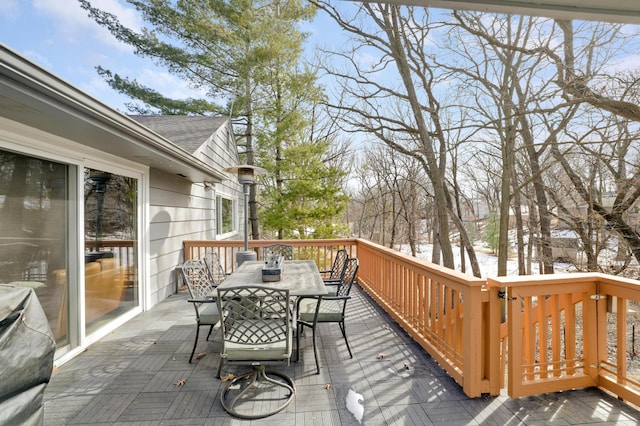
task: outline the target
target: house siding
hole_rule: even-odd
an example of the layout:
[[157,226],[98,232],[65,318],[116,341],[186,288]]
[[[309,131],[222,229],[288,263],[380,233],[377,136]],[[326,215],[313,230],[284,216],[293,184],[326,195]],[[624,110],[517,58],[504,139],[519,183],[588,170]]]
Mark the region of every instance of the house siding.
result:
[[[176,274],[176,268],[183,260],[182,241],[187,240],[218,240],[216,232],[216,195],[223,195],[238,202],[242,198],[241,185],[234,179],[215,184],[213,190],[206,189],[203,183],[194,183],[158,170],[152,169],[150,173],[149,222],[149,251],[151,282],[149,298],[150,307],[154,305],[176,291],[180,281]],[[224,125],[220,126],[193,154],[198,158],[220,170],[239,164],[230,122],[226,121]],[[237,239],[242,234],[236,230],[229,238]],[[241,223],[243,217],[239,216],[237,222]]]
[[176,283],[175,268],[183,261],[182,241],[186,239],[215,239],[215,200],[213,192],[205,192],[202,184],[193,184],[185,180],[184,182],[176,181],[175,177],[156,170],[151,170],[149,213],[150,217],[149,228],[150,289],[149,296],[150,306],[154,305],[176,291]]

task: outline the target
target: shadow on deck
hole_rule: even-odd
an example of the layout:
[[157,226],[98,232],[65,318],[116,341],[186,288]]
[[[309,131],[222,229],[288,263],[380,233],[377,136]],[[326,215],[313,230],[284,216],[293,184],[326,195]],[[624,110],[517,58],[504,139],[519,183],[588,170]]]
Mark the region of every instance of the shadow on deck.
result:
[[[207,343],[202,335],[197,351],[207,355],[189,365],[188,361],[195,334],[194,313],[185,292],[179,292],[132,320],[55,371],[45,393],[45,425],[77,424],[200,425],[246,424],[303,425],[467,425],[604,424],[635,425],[640,423],[640,411],[597,389],[586,389],[515,399],[505,396],[470,399],[434,360],[420,347],[358,287],[354,287],[348,309],[347,333],[355,356],[350,360],[337,324],[320,325],[321,375],[316,375],[310,336],[303,339],[301,361],[281,370],[295,378],[297,390],[295,399],[284,411],[266,419],[242,422],[227,415],[220,405],[219,396],[223,383],[216,378],[220,334],[215,332]],[[222,374],[246,371],[238,366],[226,366]]]

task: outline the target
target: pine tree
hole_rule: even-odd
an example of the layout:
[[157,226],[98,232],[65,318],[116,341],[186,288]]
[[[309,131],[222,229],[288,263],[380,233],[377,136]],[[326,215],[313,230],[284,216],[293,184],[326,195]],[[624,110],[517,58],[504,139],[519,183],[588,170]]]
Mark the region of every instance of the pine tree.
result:
[[[309,113],[322,95],[315,72],[299,67],[306,35],[299,30],[300,23],[313,18],[316,8],[299,0],[252,1],[248,0],[209,1],[199,0],[126,0],[142,14],[147,27],[137,33],[121,24],[117,17],[93,7],[89,1],[79,0],[81,5],[97,23],[107,28],[118,39],[133,46],[137,55],[149,58],[172,73],[189,81],[194,88],[204,90],[209,96],[205,99],[169,99],[156,91],[111,71],[99,67],[98,71],[113,88],[141,102],[143,106],[131,104],[130,108],[139,113],[184,114],[214,114],[222,112],[233,116],[239,143],[244,149],[247,164],[262,166],[270,172],[265,181],[266,190],[260,200],[270,218],[269,227],[275,222],[298,229],[329,230],[335,216],[345,205],[341,191],[333,183],[340,179],[339,171],[323,166],[322,156],[327,150],[327,142],[316,142],[308,129],[311,124]],[[253,187],[248,205],[253,238],[260,238],[255,189]],[[305,182],[313,179],[318,188],[307,188],[304,214],[290,206],[300,207],[301,197],[293,195],[300,191],[292,182]],[[325,200],[311,198],[326,195],[334,198]],[[280,212],[281,218],[273,219],[273,212]],[[315,206],[329,205],[333,208],[311,208]],[[278,234],[282,238],[285,229],[280,227]],[[290,160],[302,165],[287,164]],[[303,155],[316,156],[305,159]]]

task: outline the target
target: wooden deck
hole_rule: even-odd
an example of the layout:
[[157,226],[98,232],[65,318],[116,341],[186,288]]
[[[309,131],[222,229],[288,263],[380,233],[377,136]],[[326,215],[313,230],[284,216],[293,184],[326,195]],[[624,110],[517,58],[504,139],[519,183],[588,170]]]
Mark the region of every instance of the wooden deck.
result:
[[[223,411],[218,397],[223,383],[216,376],[219,332],[206,343],[202,335],[197,352],[206,352],[206,356],[189,365],[188,360],[195,334],[194,311],[186,301],[187,293],[180,292],[132,320],[55,371],[45,394],[45,425],[81,424],[190,425],[264,424],[285,425],[485,425],[567,425],[597,424],[640,425],[640,411],[597,389],[576,390],[515,399],[502,395],[495,397],[468,398],[457,383],[385,313],[358,287],[354,286],[348,312],[347,330],[355,357],[350,359],[337,325],[329,324],[320,326],[321,374],[316,376],[310,337],[304,338],[302,359],[283,370],[295,378],[297,390],[296,397],[286,410],[266,419],[249,422],[232,418]],[[227,367],[224,372],[242,372],[241,367]]]

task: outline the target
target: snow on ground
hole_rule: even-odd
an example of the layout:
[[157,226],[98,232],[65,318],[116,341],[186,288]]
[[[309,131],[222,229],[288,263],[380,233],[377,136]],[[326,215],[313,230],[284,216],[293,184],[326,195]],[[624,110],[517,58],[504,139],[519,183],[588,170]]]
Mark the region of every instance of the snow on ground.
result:
[[[482,278],[493,277],[498,276],[498,261],[497,256],[486,252],[481,248],[476,248],[476,255],[480,268]],[[433,247],[430,243],[417,246],[416,257],[423,260],[431,261],[431,257]],[[507,262],[507,276],[518,275],[518,266],[516,258],[510,258]],[[571,272],[576,270],[572,265],[564,263],[556,262],[554,268],[556,273]],[[461,271],[460,252],[459,247],[453,247],[455,262],[455,269]],[[403,253],[408,254],[411,253],[409,245],[402,245],[399,250]],[[532,275],[538,275],[538,264],[536,261],[532,267]],[[466,265],[467,273],[470,273],[470,265],[467,258]]]

